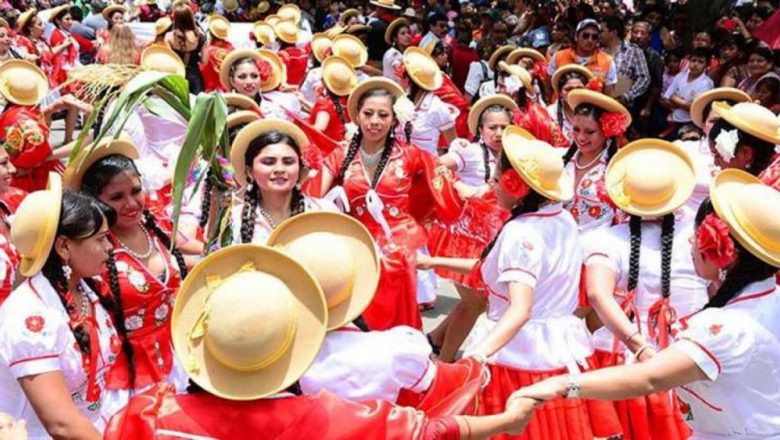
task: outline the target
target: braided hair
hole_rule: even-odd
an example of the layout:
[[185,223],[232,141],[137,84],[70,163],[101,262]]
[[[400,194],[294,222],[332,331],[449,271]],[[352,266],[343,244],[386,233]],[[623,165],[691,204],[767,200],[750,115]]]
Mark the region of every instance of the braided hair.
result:
[[[246,167],[250,168],[256,158],[267,146],[282,143],[291,147],[295,152],[298,158],[299,171],[304,169],[300,146],[296,142],[289,134],[276,130],[272,130],[253,139],[248,146],[244,156]],[[259,187],[256,182],[250,184],[244,197],[244,202],[240,232],[242,243],[251,243],[254,236],[254,229],[257,213],[262,197]],[[292,190],[291,207],[290,205],[291,217],[305,212],[305,199],[297,184]]]
[[204,193],[202,197],[200,212],[199,225],[201,228],[205,228],[208,222],[210,210],[211,210],[211,193],[214,187],[214,184],[212,180],[214,178],[214,174],[212,169],[210,166],[205,177],[204,189]]
[[328,90],[328,94],[331,100],[333,101],[339,121],[342,126],[343,126],[347,123],[346,119],[345,112],[343,105],[342,105],[340,97],[333,93],[332,91]]
[[[664,299],[670,295],[671,267],[675,222],[673,212],[664,216],[662,220],[661,247],[661,292]],[[639,260],[641,245],[641,225],[642,221],[641,217],[632,214],[629,221],[630,237],[630,244],[629,265],[627,289],[629,292],[635,289],[638,283],[640,264]]]
[[[56,235],[58,237],[65,237],[76,240],[92,237],[102,229],[105,221],[110,228],[116,221],[116,213],[111,209],[95,199],[81,192],[67,190],[63,192],[61,210]],[[67,313],[71,315],[75,313],[75,305],[68,298],[69,284],[64,269],[65,262],[56,251],[52,250],[42,268],[42,273],[50,283],[61,301]],[[115,321],[115,327],[122,342],[122,349],[128,360],[131,377],[134,377],[134,370],[132,349],[126,337],[127,333],[123,321]],[[82,324],[71,329],[80,352],[84,355],[90,355],[90,336]],[[100,304],[110,315],[122,306],[115,302],[116,299],[106,295],[97,295]],[[82,279],[93,292],[99,292],[99,285],[91,278]],[[90,301],[85,296],[84,301]]]
[[497,104],[486,107],[479,116],[477,126],[477,132],[475,136],[475,141],[477,141],[482,150],[483,154],[484,168],[485,168],[484,177],[486,183],[490,180],[491,174],[489,163],[490,154],[489,149],[481,135],[480,130],[484,125],[487,115],[491,113],[503,113],[511,124],[512,119],[512,112],[504,106]]
[[[587,116],[594,120],[598,124],[602,115],[606,113],[603,109],[592,104],[584,103],[577,106],[574,110],[574,116]],[[607,148],[606,162],[608,163],[617,151],[617,139],[613,138],[606,138],[606,150]],[[578,150],[577,142],[573,140],[571,145],[563,157],[564,164],[568,164]]]
[[774,151],[774,145],[737,128],[723,118],[719,118],[713,125],[708,136],[709,141],[711,145],[715,145],[715,140],[722,131],[726,131],[737,130],[739,140],[735,149],[735,154],[746,147],[750,147],[754,153],[754,160],[745,171],[753,175],[759,175],[770,164]]
[[560,76],[557,85],[557,90],[561,91],[559,94],[556,118],[559,127],[563,128],[565,120],[564,108],[566,104],[565,99],[564,101],[562,90],[567,82],[571,80],[579,80],[584,87],[588,83],[587,78],[579,72],[575,71],[570,71]]
[[[703,308],[719,308],[724,306],[741,292],[748,285],[774,276],[778,269],[766,263],[748,251],[737,240],[733,239],[736,257],[733,265],[726,270],[725,279],[714,295]],[[703,222],[707,215],[715,211],[710,199],[706,199],[700,206],[695,219],[696,228]]]

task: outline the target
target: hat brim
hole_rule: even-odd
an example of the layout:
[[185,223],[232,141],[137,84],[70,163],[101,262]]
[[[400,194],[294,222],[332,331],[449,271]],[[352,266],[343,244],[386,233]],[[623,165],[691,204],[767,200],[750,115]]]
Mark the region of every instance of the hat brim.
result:
[[758,178],[744,171],[737,169],[726,169],[717,174],[710,185],[710,199],[718,216],[727,223],[732,234],[747,251],[771,266],[780,267],[780,251],[772,251],[759,244],[743,226],[739,220],[739,209],[735,207],[735,200],[743,194],[746,187],[753,185],[765,186]]
[[16,29],[19,33],[27,24],[32,18],[38,14],[38,11],[35,7],[26,11],[19,16],[16,25]]
[[383,89],[388,91],[395,99],[405,94],[402,88],[396,82],[384,77],[373,77],[359,83],[351,93],[348,100],[348,110],[351,121],[357,122],[358,102],[363,95],[370,90],[377,89]]
[[507,56],[506,61],[509,64],[515,64],[522,58],[530,58],[535,61],[545,61],[545,56],[538,51],[534,49],[526,48],[519,48],[514,50]]
[[489,59],[488,64],[489,69],[495,73],[498,62],[506,58],[515,48],[511,46],[506,45],[501,47],[494,52]]
[[245,95],[238,93],[232,92],[228,92],[222,94],[223,99],[225,99],[227,105],[235,109],[244,110],[250,110],[255,112],[259,114],[260,109],[256,102],[251,98]]
[[[338,56],[330,56],[322,63],[322,80],[327,89],[334,94],[338,96],[348,96],[357,84],[358,80],[356,73],[347,60]],[[331,72],[329,71],[330,67],[335,64],[340,64],[348,68],[351,74],[349,85],[345,87],[339,87],[333,83]]]
[[258,62],[261,58],[259,52],[251,49],[236,49],[231,51],[224,57],[222,62],[220,65],[220,81],[224,87],[229,90],[231,89],[230,78],[230,71],[234,63],[243,58],[251,58]]
[[692,121],[698,128],[703,128],[705,123],[704,116],[704,110],[708,104],[717,101],[732,101],[736,103],[743,102],[748,102],[752,100],[749,95],[743,91],[735,88],[726,87],[722,87],[707,91],[697,96],[692,103],[690,109],[690,113]]
[[247,182],[246,167],[244,155],[248,147],[254,139],[263,134],[273,131],[280,131],[292,137],[298,145],[302,152],[310,143],[309,139],[301,129],[296,125],[288,121],[279,119],[263,119],[252,122],[240,130],[232,144],[230,153],[231,165],[233,166],[236,183],[242,187],[246,186]]
[[[535,155],[534,149],[539,149],[544,148],[537,143],[532,135],[522,128],[510,124],[505,130],[502,136],[502,147],[503,151],[512,166],[526,183],[535,191],[544,197],[551,200],[564,202],[572,199],[574,192],[572,179],[566,171],[562,169],[560,176],[552,187],[546,188],[540,185],[533,179],[529,176],[526,168],[523,163],[530,156]],[[554,155],[553,147],[547,146]],[[543,152],[540,154],[545,154],[548,152]],[[557,156],[561,161],[560,156]]]
[[[368,54],[367,49],[360,39],[352,35],[342,34],[334,38],[331,51],[333,55],[341,56],[349,61],[353,68],[357,69],[365,65],[368,60]],[[339,49],[339,42],[347,40],[360,47],[360,59],[355,60],[345,54],[341,53]]]
[[[658,139],[643,139],[629,144],[618,151],[610,161],[605,173],[605,186],[610,197],[619,208],[630,214],[645,218],[661,217],[672,212],[685,204],[693,192],[696,182],[695,166],[687,152],[677,145]],[[640,204],[629,198],[623,203],[624,196],[618,193],[618,189],[622,187],[622,181],[630,170],[632,165],[636,167],[644,167],[648,165],[641,158],[645,151],[651,151],[655,154],[660,154],[664,157],[663,161],[664,167],[672,173],[675,186],[673,194],[668,199],[650,204]]]
[[[300,21],[302,17],[302,13],[300,9],[297,5],[290,3],[283,5],[276,13],[278,16],[280,12],[284,12],[284,15],[288,15],[286,13],[287,10],[291,10],[292,14],[289,20],[293,23],[297,25]],[[285,18],[280,15],[283,20]]]
[[588,89],[576,89],[569,92],[567,99],[570,108],[574,109],[581,104],[591,104],[607,112],[620,113],[624,114],[626,118],[625,127],[630,126],[632,120],[631,113],[621,104],[616,100],[602,93],[593,91]]
[[[193,381],[212,394],[226,399],[240,401],[259,399],[287,388],[302,376],[314,361],[320,349],[326,333],[327,311],[323,293],[310,272],[298,262],[281,252],[264,246],[241,244],[228,247],[209,255],[196,265],[183,282],[178,292],[172,315],[172,339],[175,352],[182,365],[189,365],[193,359],[198,363],[198,370],[187,372]],[[203,339],[194,345],[190,339],[189,332],[195,325],[205,307],[208,293],[207,278],[217,276],[228,277],[248,262],[254,263],[255,270],[273,275],[287,286],[292,294],[293,313],[296,330],[289,349],[277,360],[261,370],[245,372],[229,369],[210,354]]]
[[0,92],[6,100],[15,104],[26,106],[33,106],[37,105],[45,98],[49,91],[47,78],[43,71],[37,66],[29,61],[12,59],[4,62],[0,66],[0,78],[3,78],[10,69],[25,69],[32,75],[35,82],[35,93],[26,98],[21,98],[11,93],[10,86],[10,81],[3,81],[0,85]]
[[717,101],[712,104],[712,111],[716,111],[721,117],[738,129],[758,138],[774,145],[780,144],[780,133],[771,133],[760,130],[758,126],[745,119],[729,105],[722,101]]
[[586,78],[586,83],[582,85],[587,87],[587,83],[594,78],[593,74],[590,70],[583,66],[576,64],[568,64],[557,69],[553,74],[551,80],[551,84],[553,89],[556,93],[560,93],[559,82],[562,77],[563,76],[571,72],[577,72],[581,74]]
[[533,94],[535,93],[532,82],[533,80],[531,74],[524,68],[518,65],[514,64],[509,64],[503,61],[498,61],[499,68],[513,76],[519,80],[522,84],[524,88],[526,93]]
[[[142,69],[150,71],[155,71],[171,73],[185,77],[186,69],[180,57],[172,50],[167,46],[160,44],[152,44],[143,50],[141,57],[141,65]],[[170,60],[174,64],[176,65],[175,72],[170,72],[158,69],[155,63],[149,61],[150,58],[155,56],[163,56]]]
[[273,74],[267,81],[261,83],[260,90],[263,92],[271,91],[276,89],[286,80],[287,76],[286,66],[279,56],[273,51],[265,49],[259,49],[257,52],[263,60],[267,61],[271,65]]
[[248,124],[255,121],[261,117],[255,112],[250,110],[241,110],[232,113],[227,117],[226,124],[227,128],[230,129],[234,128],[239,125]]
[[[229,21],[225,19],[221,16],[213,16],[209,18],[208,25],[209,33],[213,36],[226,41],[229,37],[229,33],[230,25]],[[218,22],[222,22],[227,24],[227,27],[224,29],[219,28],[214,25]]]
[[61,210],[63,189],[61,177],[55,173],[49,173],[49,177],[46,189],[49,193],[50,201],[46,204],[52,208],[40,214],[47,216],[37,243],[36,248],[35,256],[31,258],[23,256],[21,258],[19,272],[24,277],[32,277],[41,271],[52,249],[56,235]]
[[373,0],[369,2],[369,3],[375,6],[377,6],[385,9],[396,10],[400,10],[403,9],[399,6],[395,4],[391,5],[383,4]]
[[285,23],[293,23],[291,22],[287,22],[283,20],[274,25],[274,32],[278,39],[287,44],[297,44],[300,37],[300,33],[297,27],[293,25],[295,30],[295,33],[289,33],[281,32],[280,26],[281,26]]
[[483,112],[489,107],[495,105],[499,105],[512,111],[516,110],[518,106],[516,102],[507,96],[502,94],[493,95],[481,98],[472,106],[468,116],[468,126],[471,134],[476,136],[479,120]]
[[324,33],[316,33],[312,38],[311,45],[312,53],[317,61],[321,63],[324,61],[332,47],[332,40]]
[[50,8],[47,18],[49,22],[53,23],[55,19],[56,19],[63,14],[69,11],[71,6],[69,3],[67,3],[51,9]]
[[121,155],[134,160],[139,159],[139,152],[132,142],[125,138],[104,138],[95,146],[87,146],[82,149],[74,159],[68,165],[63,174],[64,187],[67,189],[78,190],[81,188],[84,175],[93,164],[106,157],[112,155]]
[[124,13],[127,10],[121,5],[112,5],[107,7],[102,11],[102,15],[105,20],[110,21],[111,14],[112,16],[114,12],[118,12],[120,11]]
[[[403,62],[406,68],[406,71],[410,78],[420,87],[428,91],[435,91],[442,87],[443,81],[443,74],[435,60],[424,50],[418,47],[409,47],[404,51],[403,58]],[[431,78],[422,78],[412,68],[414,64],[419,62],[428,63],[435,69],[435,75]]]
[[392,45],[393,35],[398,28],[405,26],[409,27],[409,23],[408,19],[402,17],[396,19],[389,24],[385,32],[384,37],[386,43]]
[[[328,330],[339,328],[359,317],[372,301],[379,282],[380,270],[380,261],[375,242],[370,233],[363,224],[353,218],[340,213],[316,211],[297,215],[286,220],[275,228],[268,239],[267,245],[271,247],[285,246],[306,235],[318,232],[327,232],[337,235],[348,243],[356,266],[355,271],[355,279],[348,299],[328,310]],[[311,250],[326,252],[328,250]]]

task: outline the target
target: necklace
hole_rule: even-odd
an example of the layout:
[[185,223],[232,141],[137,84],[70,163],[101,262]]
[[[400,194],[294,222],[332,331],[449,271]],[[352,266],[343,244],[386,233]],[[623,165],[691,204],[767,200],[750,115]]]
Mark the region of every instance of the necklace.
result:
[[580,165],[579,162],[579,155],[577,159],[577,160],[574,161],[575,167],[576,169],[581,170],[587,169],[594,165],[601,157],[601,154],[598,154],[595,158],[586,164],[584,165]]
[[380,149],[374,153],[367,153],[361,146],[360,152],[362,164],[367,168],[373,168],[377,166],[381,159],[382,154],[384,149]]
[[263,217],[271,227],[271,230],[276,229],[277,225],[268,212],[263,208],[261,204],[258,204],[258,208],[260,212]]
[[151,237],[145,227],[140,223],[141,230],[142,229],[147,240],[147,250],[143,253],[138,253],[133,250],[126,244],[117,236],[117,240],[122,247],[130,254],[135,258],[139,260],[144,260],[148,259],[151,255],[153,251],[153,245]]
[[77,290],[81,293],[82,303],[81,317],[86,317],[90,315],[91,310],[90,309],[90,305],[88,297],[86,293],[79,282],[77,286]]

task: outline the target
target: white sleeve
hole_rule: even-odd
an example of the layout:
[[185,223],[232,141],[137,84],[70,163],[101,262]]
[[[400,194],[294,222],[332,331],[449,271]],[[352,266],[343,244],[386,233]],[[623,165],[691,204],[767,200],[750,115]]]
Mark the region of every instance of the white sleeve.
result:
[[321,80],[320,75],[321,70],[318,68],[309,71],[306,76],[301,86],[301,90],[305,98],[313,104],[317,97],[316,92],[316,88]]
[[611,62],[605,77],[605,85],[610,86],[617,84],[617,70],[615,60],[614,62],[614,58]]
[[470,63],[466,81],[465,80],[464,88],[465,92],[472,96],[475,96],[479,89],[480,84],[484,81],[483,74],[483,70],[481,66],[480,67],[481,61],[476,61]]
[[681,72],[676,75],[675,76],[666,91],[664,92],[663,97],[665,99],[669,99],[673,96],[674,96],[678,87],[678,80],[680,77]]
[[593,264],[604,264],[616,273],[620,279],[621,269],[623,266],[623,254],[620,250],[621,242],[614,237],[614,230],[611,228],[598,228],[587,232],[582,235],[582,243],[585,257],[584,261],[586,266]]
[[752,318],[740,310],[712,309],[707,309],[691,317],[687,322],[687,328],[677,335],[677,339],[673,346],[688,355],[705,374],[710,380],[714,381],[722,374],[738,374],[750,364],[757,349],[756,338]]
[[231,220],[232,242],[234,244],[241,244],[241,231],[242,223],[243,203],[237,203],[232,206],[231,211]]
[[550,78],[554,74],[557,69],[555,58],[555,56],[551,56],[549,60],[548,67],[548,75]]
[[504,283],[508,284],[513,282],[525,284],[531,288],[535,288],[541,269],[543,246],[538,234],[531,230],[526,225],[509,222],[502,233],[496,246],[498,253],[498,261],[497,265],[498,275],[497,283]]
[[432,104],[429,110],[431,119],[435,127],[442,131],[449,129],[455,126],[456,120],[460,113],[458,109],[451,105],[444,102],[439,98],[434,96]]
[[19,378],[61,370],[60,357],[71,343],[75,342],[68,325],[61,316],[42,306],[5,314],[6,319],[0,327],[0,361],[8,366],[13,376]]
[[482,147],[476,142],[463,145],[459,145],[454,142],[453,143],[447,152],[450,153],[455,157],[456,167],[456,172],[461,173],[465,170],[471,170],[479,168],[481,163],[484,162],[484,157]]
[[416,392],[422,392],[428,389],[436,373],[435,365],[431,360],[432,350],[424,334],[418,330],[405,326],[400,326],[384,332],[384,340],[387,352],[392,353],[392,376],[400,387]]

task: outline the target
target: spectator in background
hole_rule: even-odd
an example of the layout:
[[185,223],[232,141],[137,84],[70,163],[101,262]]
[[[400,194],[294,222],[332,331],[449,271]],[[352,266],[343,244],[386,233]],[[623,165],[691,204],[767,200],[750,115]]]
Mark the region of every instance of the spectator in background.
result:
[[728,75],[732,78],[738,77],[743,80],[747,75],[747,70],[744,64],[744,52],[742,46],[742,37],[738,34],[730,34],[720,41],[719,48],[719,66],[715,68],[710,69],[708,73],[714,84],[721,85],[725,77]]
[[106,6],[105,2],[101,0],[93,0],[91,3],[91,10],[89,14],[85,17],[83,21],[83,25],[92,28],[96,34],[100,29],[107,28],[108,24],[107,20],[101,15]]
[[672,50],[676,47],[676,43],[664,23],[665,19],[665,10],[660,4],[651,4],[644,9],[642,13],[643,17],[652,25],[652,33],[650,39],[650,47],[661,55],[665,51]]
[[653,30],[650,24],[644,17],[638,17],[633,21],[631,36],[631,41],[642,50],[650,77],[650,83],[646,92],[635,99],[632,112],[640,116],[634,121],[632,137],[639,137],[660,132],[663,126],[663,112],[657,105],[662,92],[664,73],[664,62],[662,57],[650,47],[650,36]]
[[754,101],[770,109],[774,113],[776,114],[780,112],[780,79],[773,76],[768,76],[758,82],[751,97]]
[[681,71],[680,67],[682,59],[682,50],[680,49],[667,52],[664,56],[665,68],[662,85],[662,92],[664,95],[671,85],[674,79]]
[[202,50],[206,40],[205,35],[199,29],[195,22],[194,15],[191,8],[187,4],[179,3],[173,10],[173,25],[172,30],[167,33],[165,37],[165,42],[180,58],[185,66],[185,75],[188,81],[190,93],[197,94],[204,90],[204,82],[199,67],[202,55]]
[[574,47],[558,51],[551,59],[548,65],[548,77],[551,77],[558,68],[568,64],[578,64],[587,68],[604,82],[604,94],[611,95],[617,82],[617,69],[613,57],[598,47],[601,29],[599,23],[593,19],[585,19],[577,25]]
[[449,29],[447,17],[443,14],[439,13],[435,13],[430,15],[427,21],[428,32],[425,34],[420,42],[419,47],[424,48],[429,44],[438,42],[443,40]]
[[551,38],[552,43],[548,49],[546,54],[548,59],[552,58],[555,53],[560,50],[572,47],[573,43],[572,28],[568,21],[561,19],[559,19],[554,25],[552,29]]
[[710,52],[705,48],[694,48],[689,56],[689,69],[686,71],[680,71],[674,78],[669,88],[664,94],[661,103],[672,112],[670,116],[670,121],[674,123],[679,124],[691,122],[691,117],[689,112],[691,104],[696,96],[713,88],[713,82],[705,73],[706,67],[710,61]]
[[479,55],[475,49],[471,47],[472,26],[468,20],[460,20],[456,26],[456,35],[455,42],[451,52],[452,54],[450,62],[452,69],[452,79],[457,88],[465,93],[465,83],[472,63],[480,61]]
[[389,24],[399,16],[401,6],[397,5],[394,0],[373,0],[369,3],[376,7],[374,15],[368,24],[370,26],[367,49],[368,49],[369,62],[376,68],[381,69],[384,54],[390,46],[385,42],[384,35]]
[[485,38],[478,43],[477,48],[477,52],[480,58],[470,64],[466,80],[464,84],[464,90],[467,99],[473,103],[479,96],[479,90],[482,84],[488,81],[492,81],[494,77],[494,73],[487,63],[497,46],[492,45],[489,38]]
[[747,64],[747,70],[748,76],[739,83],[736,87],[752,95],[758,82],[766,78],[771,77],[780,79],[780,76],[774,68],[774,53],[769,47],[762,43],[757,45],[748,53]]
[[88,64],[92,62],[96,52],[93,45],[96,37],[96,32],[91,28],[82,24],[83,14],[81,8],[77,6],[73,6],[70,10],[71,16],[71,24],[70,31],[79,43],[81,49],[79,53],[79,59],[82,64]]
[[[632,43],[625,41],[625,28],[622,20],[616,16],[608,15],[601,21],[601,43],[604,50],[612,56],[616,66],[618,82],[621,86],[617,91],[615,98],[619,100],[625,107],[631,108],[635,99],[646,92],[650,84],[650,76],[645,57],[641,49]],[[625,86],[629,81],[631,86]]]

